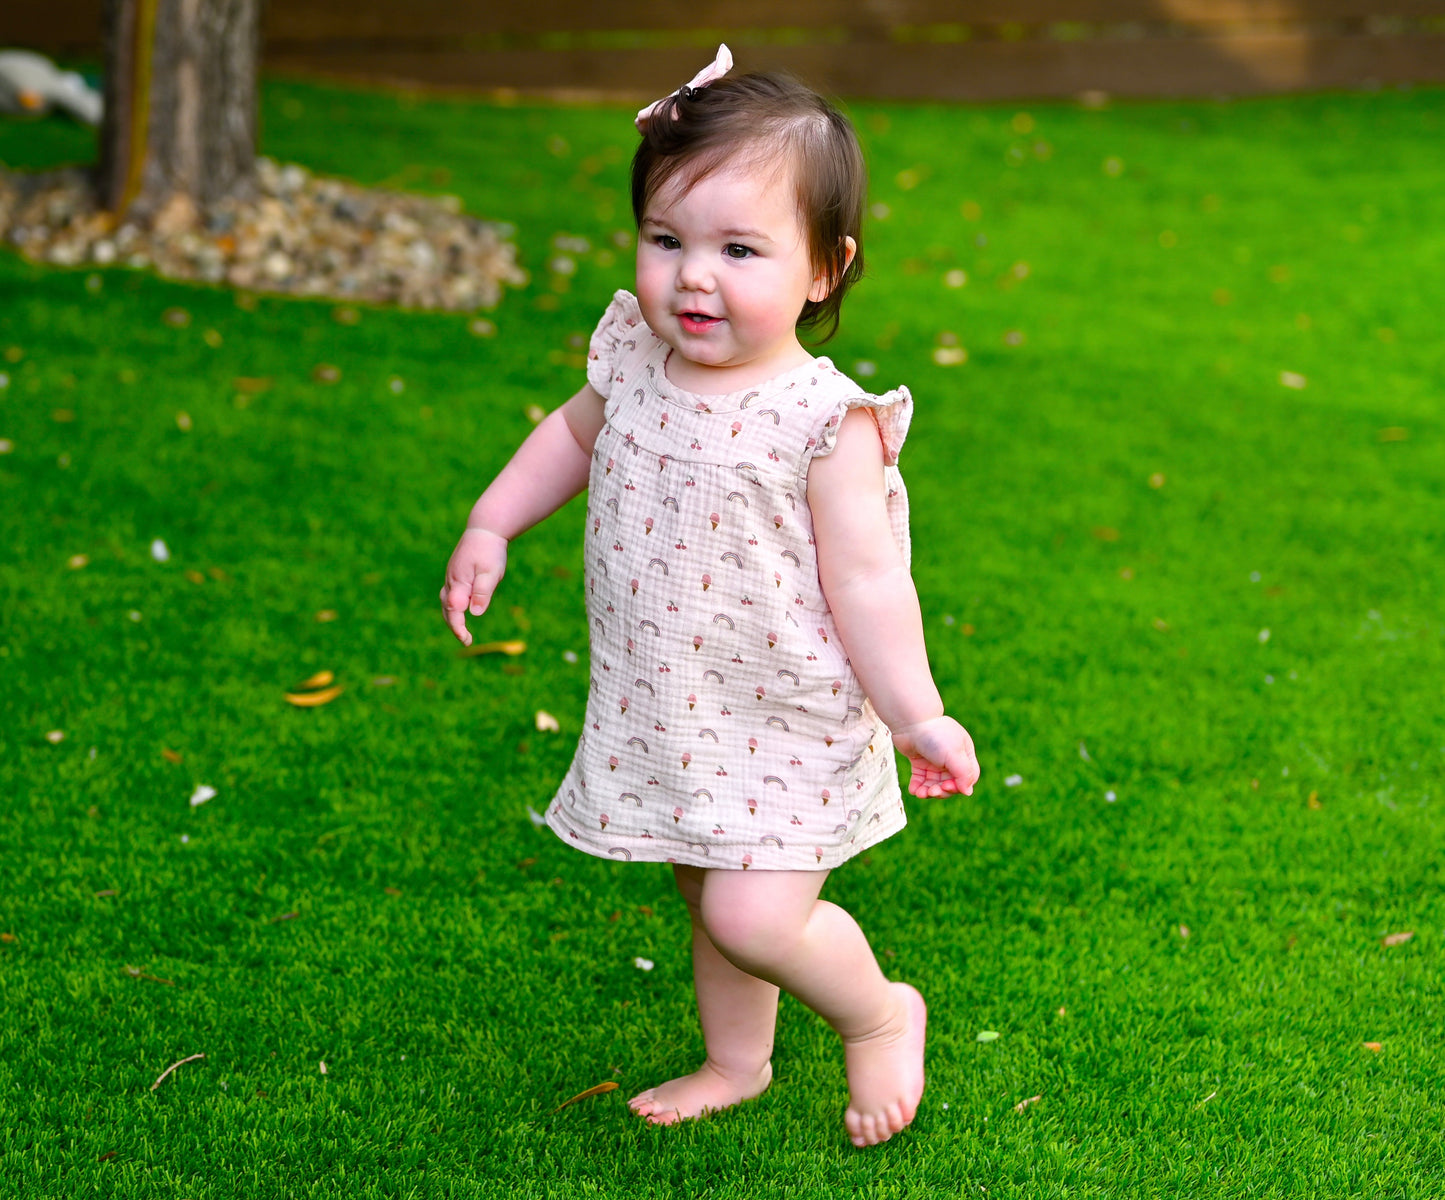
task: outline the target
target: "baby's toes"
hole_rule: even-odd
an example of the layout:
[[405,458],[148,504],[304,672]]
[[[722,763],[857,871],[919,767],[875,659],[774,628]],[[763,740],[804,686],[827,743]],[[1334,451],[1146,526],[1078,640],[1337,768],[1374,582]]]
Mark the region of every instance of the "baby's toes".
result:
[[628,1102],[630,1108],[643,1115],[651,1113],[654,1109],[655,1088],[644,1091],[631,1098]]

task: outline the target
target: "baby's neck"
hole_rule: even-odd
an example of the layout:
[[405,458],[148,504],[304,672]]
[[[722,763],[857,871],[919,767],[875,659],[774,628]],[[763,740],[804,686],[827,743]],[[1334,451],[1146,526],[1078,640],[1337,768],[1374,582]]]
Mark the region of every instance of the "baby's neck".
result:
[[670,349],[663,365],[663,371],[668,381],[681,390],[696,395],[724,395],[762,385],[784,373],[813,362],[815,357],[796,342],[787,352],[763,363],[751,362],[734,367],[699,364],[684,357],[675,348]]

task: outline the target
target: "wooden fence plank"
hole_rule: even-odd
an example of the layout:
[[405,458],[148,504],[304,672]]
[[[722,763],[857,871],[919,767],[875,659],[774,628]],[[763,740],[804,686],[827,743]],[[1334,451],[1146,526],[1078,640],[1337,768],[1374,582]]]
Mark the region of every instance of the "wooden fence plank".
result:
[[[1357,86],[1363,83],[1445,82],[1445,0],[730,0],[727,29],[698,28],[711,14],[654,0],[533,0],[526,5],[450,0],[272,0],[263,15],[263,69],[425,85],[584,92],[647,97],[669,90],[693,73],[718,38],[729,39],[744,69],[789,68],[838,95],[977,100],[1069,95],[1092,89],[1130,96],[1234,94]],[[102,0],[0,0],[0,45],[30,46],[59,55],[99,56]]]
[[555,32],[629,31],[659,34],[704,30],[847,30],[866,37],[885,37],[891,28],[936,26],[1000,27],[1136,23],[1208,28],[1231,24],[1316,22],[1391,18],[1445,18],[1445,0],[1295,0],[835,0],[729,0],[724,16],[683,4],[659,4],[652,0],[534,0],[526,4],[458,4],[453,0],[281,0],[268,6],[264,26],[266,39],[281,42],[318,38],[423,37],[514,35],[524,39]]
[[[1247,38],[1143,39],[1135,41],[917,44],[887,55],[866,44],[753,48],[745,65],[750,69],[789,69],[828,93],[841,96],[984,101],[1031,97],[1065,97],[1098,90],[1121,96],[1239,95],[1397,83],[1445,80],[1445,37],[1317,38],[1286,34],[1267,34]],[[329,55],[272,56],[270,69],[451,87],[573,92],[645,100],[673,89],[696,69],[696,51],[670,48],[619,50],[603,54],[577,50],[407,54],[380,50],[345,50]]]

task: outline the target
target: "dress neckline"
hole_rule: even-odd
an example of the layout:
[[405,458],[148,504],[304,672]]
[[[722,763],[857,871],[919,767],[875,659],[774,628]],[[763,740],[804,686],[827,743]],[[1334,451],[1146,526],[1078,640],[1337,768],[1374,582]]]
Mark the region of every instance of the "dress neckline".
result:
[[810,372],[822,370],[836,372],[834,365],[827,356],[820,356],[779,373],[757,384],[726,393],[695,393],[679,387],[666,376],[665,365],[672,348],[651,330],[655,345],[647,363],[654,388],[663,399],[688,410],[712,414],[742,410],[793,387]]

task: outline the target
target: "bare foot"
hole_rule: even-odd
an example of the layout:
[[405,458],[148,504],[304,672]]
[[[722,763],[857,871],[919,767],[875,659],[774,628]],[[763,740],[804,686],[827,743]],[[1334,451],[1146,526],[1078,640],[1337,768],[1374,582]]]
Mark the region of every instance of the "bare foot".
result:
[[897,1009],[883,1026],[865,1037],[844,1041],[846,1069],[851,1099],[845,1117],[845,1126],[854,1145],[861,1147],[884,1142],[912,1122],[925,1085],[924,1062],[926,1006],[920,993],[906,983],[892,983]]
[[759,1095],[769,1087],[772,1076],[771,1063],[765,1063],[761,1071],[743,1076],[725,1075],[709,1061],[693,1074],[677,1078],[638,1094],[629,1101],[629,1107],[655,1124],[670,1124],[726,1108]]

